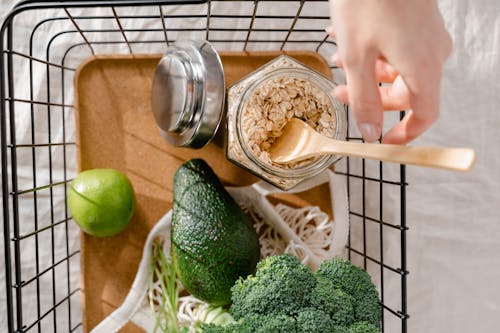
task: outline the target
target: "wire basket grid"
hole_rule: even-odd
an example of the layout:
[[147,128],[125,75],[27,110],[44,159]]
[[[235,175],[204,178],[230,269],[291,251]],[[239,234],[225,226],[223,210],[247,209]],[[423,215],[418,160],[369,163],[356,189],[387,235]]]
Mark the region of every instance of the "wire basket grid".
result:
[[[3,228],[3,246],[5,255],[4,296],[5,311],[0,314],[0,320],[9,332],[82,332],[79,275],[80,256],[78,230],[72,221],[65,202],[67,185],[76,174],[75,109],[72,83],[78,66],[89,57],[113,54],[161,54],[169,44],[180,39],[206,39],[222,51],[272,51],[313,50],[329,61],[336,50],[335,42],[323,31],[330,21],[328,1],[153,1],[127,0],[107,1],[95,0],[62,2],[24,1],[13,8],[3,24],[0,33],[0,85]],[[348,251],[349,259],[369,272],[379,291],[383,307],[382,328],[384,332],[407,332],[408,310],[407,306],[406,217],[406,180],[405,167],[347,158],[336,165],[336,172],[347,177],[351,223]],[[344,81],[343,72],[331,63],[331,69],[337,81]],[[348,133],[348,140],[362,140],[352,125]]]

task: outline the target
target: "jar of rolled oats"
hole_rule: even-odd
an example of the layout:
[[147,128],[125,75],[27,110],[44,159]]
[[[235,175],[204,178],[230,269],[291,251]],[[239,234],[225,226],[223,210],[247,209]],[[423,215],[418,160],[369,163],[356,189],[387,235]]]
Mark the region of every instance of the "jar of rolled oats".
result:
[[338,160],[339,156],[327,155],[295,163],[277,164],[270,160],[268,151],[272,144],[282,133],[284,127],[289,120],[295,117],[303,120],[321,134],[340,140],[346,140],[346,107],[330,95],[335,86],[333,82],[321,74],[287,56],[283,55],[277,58],[235,84],[228,89],[227,130],[227,158],[231,161],[272,184],[284,190],[290,189],[306,179],[310,178],[326,169]]

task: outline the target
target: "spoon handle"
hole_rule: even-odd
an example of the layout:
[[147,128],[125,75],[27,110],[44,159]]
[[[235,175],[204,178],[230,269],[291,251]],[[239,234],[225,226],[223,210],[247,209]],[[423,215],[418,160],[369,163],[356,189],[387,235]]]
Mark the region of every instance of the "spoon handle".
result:
[[464,148],[450,148],[422,147],[382,144],[360,143],[348,142],[326,139],[321,144],[321,153],[338,154],[348,156],[353,156],[389,162],[393,162],[401,164],[408,164],[432,167],[458,171],[469,171],[472,167],[475,161],[475,154],[472,149]]

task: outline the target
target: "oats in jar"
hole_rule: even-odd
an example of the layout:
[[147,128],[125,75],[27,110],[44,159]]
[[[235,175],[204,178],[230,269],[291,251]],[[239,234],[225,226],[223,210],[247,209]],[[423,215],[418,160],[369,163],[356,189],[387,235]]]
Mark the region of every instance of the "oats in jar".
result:
[[334,109],[328,97],[319,87],[305,79],[288,76],[280,76],[263,82],[257,87],[245,106],[242,116],[242,127],[244,137],[254,156],[264,163],[289,169],[303,166],[312,163],[314,159],[285,164],[276,164],[270,160],[268,150],[277,138],[282,135],[283,129],[288,121],[295,117],[304,121],[321,134],[330,137],[334,137],[336,129],[336,118]]

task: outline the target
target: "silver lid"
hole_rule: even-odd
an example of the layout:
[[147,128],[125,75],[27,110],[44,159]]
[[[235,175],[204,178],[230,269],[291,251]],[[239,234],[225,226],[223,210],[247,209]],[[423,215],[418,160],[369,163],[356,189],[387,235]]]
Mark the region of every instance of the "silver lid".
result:
[[223,69],[219,55],[212,45],[206,41],[179,41],[169,47],[157,66],[154,77],[152,91],[152,107],[155,119],[162,135],[168,142],[176,146],[200,148],[206,145],[215,134],[222,118],[225,96],[225,86]]

